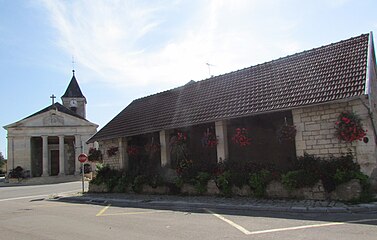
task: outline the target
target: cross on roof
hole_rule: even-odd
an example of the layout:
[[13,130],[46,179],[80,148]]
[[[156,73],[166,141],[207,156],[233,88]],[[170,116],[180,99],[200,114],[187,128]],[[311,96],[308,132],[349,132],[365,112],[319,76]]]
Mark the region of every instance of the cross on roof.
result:
[[52,100],[52,106],[55,102],[55,99],[56,97],[53,93],[50,97]]

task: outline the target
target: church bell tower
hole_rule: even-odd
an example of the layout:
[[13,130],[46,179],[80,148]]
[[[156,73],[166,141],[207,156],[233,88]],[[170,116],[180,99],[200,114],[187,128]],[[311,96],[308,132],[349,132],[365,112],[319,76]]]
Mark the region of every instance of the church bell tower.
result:
[[72,78],[63,96],[61,97],[63,105],[64,106],[76,113],[80,116],[84,118],[86,118],[86,106],[87,102],[85,97],[82,93],[77,81],[75,77],[75,70],[72,70],[73,74]]

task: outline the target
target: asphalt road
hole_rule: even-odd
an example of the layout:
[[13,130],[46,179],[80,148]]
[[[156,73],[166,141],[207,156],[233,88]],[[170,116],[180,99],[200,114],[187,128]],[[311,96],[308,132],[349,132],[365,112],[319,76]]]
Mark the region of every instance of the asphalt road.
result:
[[115,206],[103,204],[77,203],[70,203],[53,200],[47,197],[60,192],[78,191],[81,185],[78,183],[48,185],[0,188],[0,239],[8,240],[17,239],[94,239],[140,239],[144,240],[157,239],[167,240],[172,239],[270,239],[289,240],[293,239],[306,240],[312,239],[373,240],[377,239],[377,213],[357,214],[336,214],[332,213],[322,214],[276,213],[211,209],[181,209],[173,208],[169,209],[143,208],[130,207],[119,205]]

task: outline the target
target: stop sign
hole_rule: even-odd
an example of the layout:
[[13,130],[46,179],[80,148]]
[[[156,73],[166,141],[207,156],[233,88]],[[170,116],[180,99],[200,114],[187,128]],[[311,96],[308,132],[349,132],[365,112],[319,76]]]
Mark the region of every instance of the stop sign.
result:
[[84,153],[81,153],[78,157],[78,161],[82,163],[86,162],[88,160],[88,156]]

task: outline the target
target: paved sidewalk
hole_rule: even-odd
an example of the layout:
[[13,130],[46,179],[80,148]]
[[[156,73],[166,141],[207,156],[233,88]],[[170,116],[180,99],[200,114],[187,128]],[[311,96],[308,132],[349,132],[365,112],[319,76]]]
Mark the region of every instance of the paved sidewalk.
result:
[[169,208],[190,209],[207,208],[216,209],[245,210],[280,212],[333,213],[356,213],[377,212],[377,202],[361,204],[348,204],[340,202],[332,201],[302,200],[282,200],[260,199],[241,197],[224,198],[220,197],[204,196],[186,196],[164,195],[119,194],[115,193],[101,194],[87,193],[83,195],[59,196],[55,196],[55,199],[61,201],[100,204],[107,204],[134,207]]

